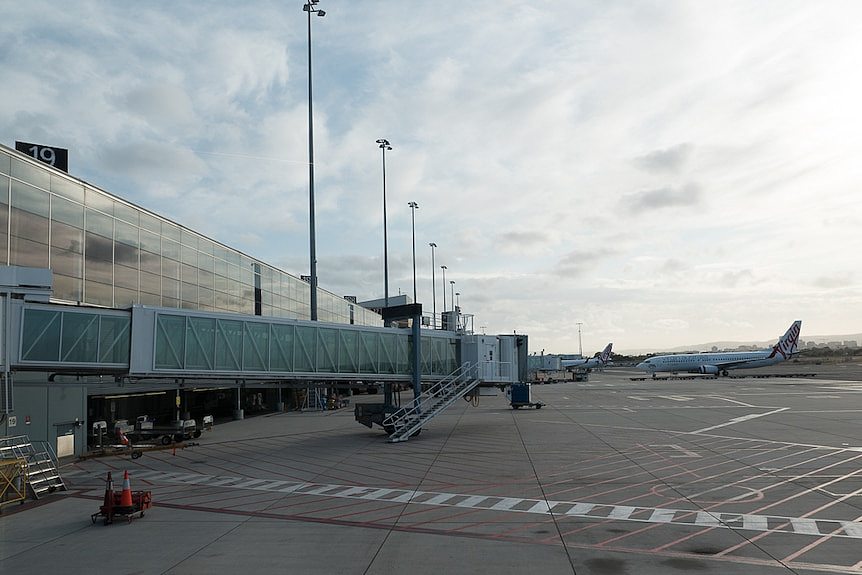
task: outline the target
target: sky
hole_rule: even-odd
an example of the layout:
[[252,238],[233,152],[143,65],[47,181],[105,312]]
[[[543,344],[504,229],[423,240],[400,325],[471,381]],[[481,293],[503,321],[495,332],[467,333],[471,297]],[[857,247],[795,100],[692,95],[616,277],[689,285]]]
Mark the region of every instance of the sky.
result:
[[[579,322],[584,353],[591,355],[613,341],[615,351],[667,348],[707,341],[777,339],[795,319],[803,320],[802,336],[862,332],[862,278],[860,253],[862,149],[862,36],[858,32],[862,2],[849,1],[588,1],[320,0],[325,17],[312,20],[314,136],[317,270],[321,288],[368,300],[383,296],[383,211],[381,137],[393,144],[386,156],[386,197],[390,294],[413,293],[411,211],[407,203],[415,200],[416,293],[425,310],[443,308],[441,265],[446,265],[446,300],[451,308],[452,290],[478,333],[528,333],[531,352],[577,353]],[[69,148],[70,174],[297,276],[309,271],[308,174],[308,19],[301,0],[252,0],[240,2],[0,0],[3,48],[0,52],[0,141],[10,147],[18,140]]]

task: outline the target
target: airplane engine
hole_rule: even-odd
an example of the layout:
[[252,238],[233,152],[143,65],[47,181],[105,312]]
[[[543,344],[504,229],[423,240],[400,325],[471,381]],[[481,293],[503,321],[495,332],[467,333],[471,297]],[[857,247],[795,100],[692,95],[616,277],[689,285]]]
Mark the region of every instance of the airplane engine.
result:
[[701,365],[697,371],[702,374],[719,375],[719,368],[715,366],[711,365]]

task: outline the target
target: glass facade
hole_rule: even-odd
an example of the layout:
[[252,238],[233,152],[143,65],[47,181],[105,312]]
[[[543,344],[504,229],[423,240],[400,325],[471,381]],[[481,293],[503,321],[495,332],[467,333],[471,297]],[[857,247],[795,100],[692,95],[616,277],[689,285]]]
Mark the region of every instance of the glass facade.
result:
[[[0,144],[0,264],[50,268],[53,272],[53,297],[58,300],[119,308],[137,304],[210,311],[218,311],[310,320],[310,290],[307,282],[212,240],[168,220],[57,171]],[[332,293],[318,288],[318,317],[320,321],[381,327],[382,321],[379,315]]]

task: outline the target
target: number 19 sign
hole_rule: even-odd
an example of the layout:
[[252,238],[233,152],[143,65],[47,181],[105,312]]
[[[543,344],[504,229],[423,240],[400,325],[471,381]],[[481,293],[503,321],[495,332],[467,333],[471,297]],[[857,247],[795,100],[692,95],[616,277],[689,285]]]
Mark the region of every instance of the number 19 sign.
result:
[[25,142],[15,141],[15,150],[31,156],[36,159],[68,173],[68,150],[66,149]]

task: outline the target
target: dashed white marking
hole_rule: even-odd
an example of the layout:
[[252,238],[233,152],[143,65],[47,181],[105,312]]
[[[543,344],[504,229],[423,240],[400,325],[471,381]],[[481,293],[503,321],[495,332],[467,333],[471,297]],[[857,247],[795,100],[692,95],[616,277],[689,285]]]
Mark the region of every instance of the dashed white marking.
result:
[[[484,495],[473,495],[351,485],[299,483],[284,485],[285,480],[255,479],[244,477],[222,477],[153,471],[145,471],[134,475],[139,478],[147,477],[150,481],[245,490],[266,491],[276,494],[342,498],[422,505],[465,508],[506,513],[573,516],[597,520],[631,521],[642,523],[657,523],[763,532],[780,532],[808,536],[862,539],[862,522],[750,514],[711,512],[683,509],[657,508],[586,502],[572,502]],[[82,471],[72,471],[64,475],[71,477],[100,478]]]

